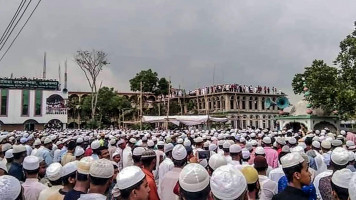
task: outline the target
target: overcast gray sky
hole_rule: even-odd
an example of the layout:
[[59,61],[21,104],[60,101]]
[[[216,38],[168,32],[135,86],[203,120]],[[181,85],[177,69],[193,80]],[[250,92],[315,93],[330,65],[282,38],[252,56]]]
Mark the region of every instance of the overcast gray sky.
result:
[[[213,73],[215,65],[215,83],[232,83],[274,86],[286,92],[294,103],[298,99],[292,92],[291,81],[295,73],[302,73],[304,67],[310,65],[313,59],[324,59],[330,64],[339,51],[339,42],[353,30],[353,23],[356,19],[356,1],[314,0],[275,1],[245,0],[218,1],[214,0],[177,0],[173,1],[153,0],[138,1],[134,0],[121,1],[115,0],[42,0],[41,4],[5,58],[0,64],[1,76],[9,76],[12,72],[15,76],[42,77],[43,53],[47,51],[47,73],[49,78],[58,78],[58,65],[62,64],[62,72],[65,59],[68,59],[69,77],[69,91],[87,91],[89,88],[82,73],[73,61],[73,56],[77,50],[87,50],[96,49],[106,51],[111,64],[100,75],[103,85],[115,87],[118,91],[129,91],[129,80],[140,70],[151,68],[161,76],[171,77],[173,86],[192,89],[213,84]],[[21,0],[0,0],[0,34],[5,29]]]

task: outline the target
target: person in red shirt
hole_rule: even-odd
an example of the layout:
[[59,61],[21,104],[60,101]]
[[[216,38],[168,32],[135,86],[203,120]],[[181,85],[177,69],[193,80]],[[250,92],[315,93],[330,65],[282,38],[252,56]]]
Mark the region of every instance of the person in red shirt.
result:
[[156,185],[154,176],[152,172],[156,167],[156,155],[154,151],[149,149],[142,153],[141,159],[143,167],[142,170],[145,174],[146,175],[146,179],[148,183],[150,189],[149,196],[148,200],[159,200],[158,192],[157,189],[157,185]]

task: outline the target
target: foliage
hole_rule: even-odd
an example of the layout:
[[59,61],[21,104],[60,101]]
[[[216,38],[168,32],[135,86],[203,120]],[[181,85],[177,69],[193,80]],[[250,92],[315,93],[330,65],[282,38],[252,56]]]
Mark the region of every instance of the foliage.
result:
[[292,84],[293,89],[295,94],[301,94],[303,91],[303,77],[305,82],[310,91],[310,95],[308,99],[313,108],[320,107],[329,113],[333,111],[339,115],[343,119],[355,118],[356,109],[356,29],[342,41],[340,43],[340,51],[334,63],[337,67],[331,67],[320,60],[315,60],[310,67],[306,67],[304,73],[295,75]]
[[164,78],[159,79],[158,76],[157,72],[154,72],[150,69],[146,70],[142,70],[141,72],[137,73],[135,77],[130,80],[130,87],[132,91],[140,91],[140,85],[142,81],[142,91],[145,92],[150,92],[159,95],[164,94],[162,95],[167,95],[169,90],[169,85],[168,81]]

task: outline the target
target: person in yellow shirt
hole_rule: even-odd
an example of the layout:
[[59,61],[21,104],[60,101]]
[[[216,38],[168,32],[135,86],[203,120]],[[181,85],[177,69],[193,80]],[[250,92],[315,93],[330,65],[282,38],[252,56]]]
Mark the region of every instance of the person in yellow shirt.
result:
[[61,161],[62,166],[66,165],[68,163],[76,160],[76,157],[73,155],[75,150],[76,145],[75,141],[71,140],[73,141],[70,141],[67,145],[68,150],[67,153],[64,154]]

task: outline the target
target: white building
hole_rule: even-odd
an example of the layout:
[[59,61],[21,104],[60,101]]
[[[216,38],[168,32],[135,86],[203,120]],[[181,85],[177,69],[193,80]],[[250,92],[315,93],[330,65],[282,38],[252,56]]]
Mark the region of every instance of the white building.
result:
[[65,128],[67,123],[67,110],[66,103],[68,98],[68,94],[66,90],[61,91],[59,88],[59,82],[50,80],[40,80],[18,79],[0,79],[0,129],[9,131],[14,130],[40,130],[46,127],[53,128]]

